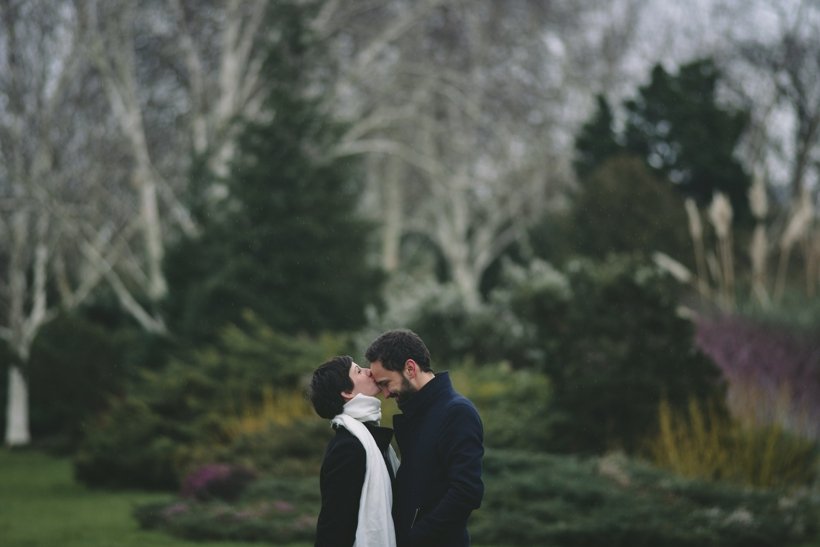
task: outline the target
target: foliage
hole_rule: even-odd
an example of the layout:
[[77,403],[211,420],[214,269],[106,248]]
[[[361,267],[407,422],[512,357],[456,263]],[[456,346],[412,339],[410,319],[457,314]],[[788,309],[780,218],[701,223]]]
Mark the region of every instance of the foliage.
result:
[[729,403],[735,415],[750,424],[774,425],[820,440],[820,338],[818,328],[796,328],[781,324],[738,316],[702,316],[697,319],[697,342],[700,348],[716,362],[729,382]]
[[648,256],[655,252],[662,252],[679,260],[689,261],[691,244],[689,239],[683,201],[670,185],[660,183],[655,175],[638,159],[626,156],[617,156],[606,161],[586,178],[581,180],[578,191],[573,200],[569,219],[573,231],[568,235],[572,240],[574,252],[583,256],[603,258],[610,253],[642,253]]
[[745,318],[748,322],[763,324],[773,327],[778,330],[790,330],[800,332],[811,331],[820,327],[820,296],[807,294],[806,290],[801,288],[797,290],[786,289],[782,300],[775,305],[762,306],[759,302],[754,301],[750,298],[739,300],[736,315]]
[[536,371],[526,370],[513,371],[507,362],[502,364],[480,366],[470,365],[451,369],[452,382],[458,391],[469,398],[477,406],[484,426],[485,445],[492,447],[526,449],[536,450],[549,442],[546,435],[550,428],[542,425],[550,421],[550,384],[545,375]]
[[[381,314],[370,316],[369,327],[358,337],[359,347],[366,348],[382,331],[392,328],[410,328],[420,335],[430,350],[433,369],[442,369],[454,364],[462,363],[464,359],[478,354],[475,345],[481,333],[492,329],[481,309],[472,308],[465,301],[462,294],[454,284],[440,284],[432,281],[420,283],[400,283],[401,290],[388,295],[388,304]],[[481,363],[491,362],[492,357],[482,356]]]
[[86,439],[75,458],[76,473],[79,479],[91,485],[176,488],[182,474],[196,465],[213,462],[214,454],[222,454],[236,437],[236,424],[249,409],[262,405],[269,389],[298,390],[302,376],[309,372],[329,354],[334,354],[334,340],[288,337],[274,331],[251,315],[246,315],[246,322],[255,326],[248,332],[232,326],[225,329],[216,343],[193,352],[184,360],[175,358],[161,371],[142,370],[141,378],[124,397],[115,401],[111,409],[89,428]]
[[676,184],[685,195],[695,198],[701,204],[709,203],[714,192],[722,192],[729,197],[736,215],[748,216],[749,208],[746,195],[751,180],[733,154],[748,122],[748,113],[740,110],[732,111],[719,106],[717,100],[718,84],[721,74],[714,62],[707,59],[700,59],[681,66],[677,75],[671,75],[659,64],[653,68],[650,83],[639,89],[638,96],[626,102],[627,117],[624,135],[626,149],[644,158],[648,165]]
[[178,424],[164,418],[153,406],[153,401],[146,402],[130,396],[116,401],[110,410],[102,415],[87,432],[84,440],[74,456],[75,478],[90,486],[107,487],[126,487],[150,489],[174,489],[178,483],[179,462],[183,457],[184,447],[192,443],[199,424]]
[[547,373],[552,383],[550,449],[565,451],[597,452],[617,447],[634,452],[649,432],[655,430],[658,404],[664,396],[675,409],[685,407],[691,395],[700,400],[722,399],[723,387],[719,369],[694,347],[692,322],[677,313],[679,286],[665,273],[650,263],[626,257],[612,257],[604,262],[577,261],[568,265],[563,274],[543,268],[511,269],[509,286],[494,295],[499,326],[509,334],[495,338],[503,352],[516,368],[534,368]]
[[692,401],[685,416],[673,414],[666,402],[662,401],[659,411],[659,434],[650,447],[655,462],[685,476],[732,481],[756,487],[790,487],[807,485],[813,481],[818,471],[818,448],[815,443],[788,433],[775,426],[761,427],[745,426],[736,420],[729,419]]
[[125,365],[126,346],[129,342],[127,332],[113,332],[76,315],[61,315],[41,329],[32,346],[30,359],[26,370],[30,388],[31,426],[33,435],[53,448],[63,450],[70,450],[80,441],[84,424],[106,408],[111,397],[122,392],[128,375]]
[[224,464],[207,464],[199,467],[190,472],[183,480],[180,493],[181,497],[203,501],[213,500],[236,501],[252,481],[256,480],[256,472],[246,467],[222,463]]
[[134,513],[142,528],[163,529],[176,536],[199,540],[231,539],[249,541],[265,541],[277,544],[296,541],[313,541],[319,502],[319,485],[315,477],[301,479],[274,478],[258,481],[249,488],[238,504],[228,504],[220,501],[203,503],[191,500],[149,504],[138,507]]
[[[429,342],[434,368],[468,362],[481,365],[506,362],[516,371],[533,371],[549,376],[548,410],[530,425],[529,436],[544,442],[536,448],[574,452],[598,452],[617,447],[631,452],[638,449],[645,438],[657,428],[657,406],[664,395],[675,409],[685,408],[691,395],[699,400],[722,399],[724,393],[720,370],[694,346],[692,321],[677,312],[682,287],[660,268],[637,257],[612,256],[604,261],[572,261],[560,271],[537,260],[524,267],[509,265],[500,286],[491,293],[488,304],[469,310],[450,287],[409,289],[373,322],[383,327],[408,326]],[[533,416],[542,412],[540,395],[534,402]]]
[[361,190],[359,167],[350,159],[333,159],[332,149],[341,131],[318,102],[305,97],[315,43],[295,3],[280,3],[273,10],[270,35],[283,34],[271,52],[266,73],[273,85],[260,122],[248,122],[237,144],[237,151],[228,176],[221,179],[212,173],[194,172],[190,199],[201,231],[195,238],[183,238],[168,250],[166,269],[170,290],[167,306],[174,332],[181,336],[203,341],[228,323],[241,323],[243,310],[250,309],[276,330],[289,333],[304,332],[315,334],[327,330],[348,330],[364,323],[364,305],[377,302],[382,274],[368,263],[366,252],[371,227],[356,214]]
[[617,455],[591,459],[507,451],[488,451],[484,462],[487,488],[482,508],[473,516],[470,527],[474,542],[514,545],[586,546],[590,545],[633,546],[785,546],[818,537],[818,502],[804,493],[783,494],[777,491],[749,491],[723,484],[686,480]]
[[598,169],[610,158],[623,153],[623,147],[618,141],[618,137],[615,131],[613,113],[608,101],[603,95],[598,95],[596,99],[597,109],[593,117],[581,127],[575,141],[575,149],[576,155],[574,166],[577,175],[582,180]]
[[712,60],[700,59],[681,66],[677,74],[669,74],[660,63],[652,69],[650,82],[639,89],[637,95],[624,103],[626,117],[624,129],[619,133],[612,131],[612,113],[605,99],[599,98],[597,112],[576,137],[576,167],[581,178],[591,173],[619,148],[624,152],[641,158],[649,168],[670,182],[686,196],[691,197],[705,206],[716,192],[727,194],[738,217],[748,217],[749,208],[746,195],[751,180],[733,154],[746,128],[749,113],[741,110],[730,110],[718,104],[717,97],[721,73]]
[[[639,546],[659,545],[681,547],[708,545],[721,546],[785,546],[817,538],[819,502],[803,492],[749,491],[725,484],[688,480],[618,455],[590,459],[517,451],[488,449],[484,461],[485,496],[481,508],[472,514],[469,524],[473,544],[584,546],[592,545]],[[165,530],[180,536],[201,539],[240,538],[251,541],[311,541],[319,508],[319,490],[316,476],[301,478],[275,478],[258,480],[236,504],[202,503],[174,500],[139,507],[135,514],[143,527]]]

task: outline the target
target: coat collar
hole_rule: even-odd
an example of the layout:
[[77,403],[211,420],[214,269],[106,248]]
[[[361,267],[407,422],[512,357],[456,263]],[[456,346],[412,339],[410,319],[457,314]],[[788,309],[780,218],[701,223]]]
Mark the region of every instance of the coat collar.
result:
[[404,416],[409,418],[422,413],[431,406],[434,401],[444,395],[453,391],[452,384],[448,372],[435,373],[435,377],[431,380],[420,390],[404,402],[399,402],[398,406]]
[[366,426],[373,436],[380,451],[384,452],[389,446],[393,436],[393,430],[389,428],[376,426],[366,422]]
[[[376,425],[376,422],[363,422],[363,423],[375,440],[378,447],[382,452],[385,451],[390,444],[393,436],[393,429]],[[353,435],[345,427],[333,425],[337,435]]]

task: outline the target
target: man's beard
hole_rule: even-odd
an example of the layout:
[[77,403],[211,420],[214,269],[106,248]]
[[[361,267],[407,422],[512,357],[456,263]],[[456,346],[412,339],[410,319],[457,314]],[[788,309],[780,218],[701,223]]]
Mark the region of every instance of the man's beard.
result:
[[396,396],[397,402],[405,402],[411,398],[416,394],[418,390],[414,387],[406,377],[402,376],[402,382],[400,390],[397,392]]

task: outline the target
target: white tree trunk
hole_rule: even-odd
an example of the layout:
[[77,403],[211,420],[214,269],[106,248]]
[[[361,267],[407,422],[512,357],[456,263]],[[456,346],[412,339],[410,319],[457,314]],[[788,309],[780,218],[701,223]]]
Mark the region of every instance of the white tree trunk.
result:
[[19,366],[9,366],[8,383],[8,394],[6,423],[5,444],[10,447],[27,445],[31,441],[29,423],[28,390],[27,383]]
[[400,176],[401,168],[398,158],[387,158],[387,170],[383,185],[383,203],[382,262],[385,271],[394,272],[400,267],[400,245],[403,228],[403,211],[402,206],[403,200]]

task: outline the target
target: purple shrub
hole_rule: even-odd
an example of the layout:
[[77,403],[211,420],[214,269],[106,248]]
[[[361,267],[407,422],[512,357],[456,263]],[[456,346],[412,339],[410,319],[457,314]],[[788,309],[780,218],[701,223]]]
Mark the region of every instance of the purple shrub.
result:
[[728,381],[728,404],[735,416],[758,425],[776,425],[814,439],[820,439],[820,335],[789,330],[781,326],[770,325],[734,316],[702,317],[697,320],[696,342],[702,351],[714,360]]
[[228,501],[236,501],[245,489],[256,477],[253,471],[244,467],[227,464],[207,464],[196,469],[185,477],[180,493],[183,498],[191,498],[203,501],[217,499]]

